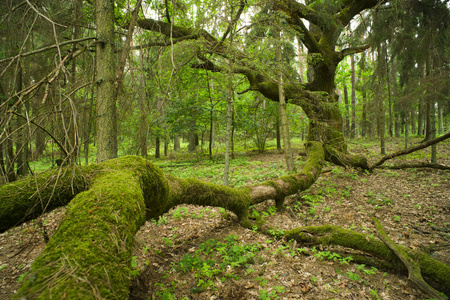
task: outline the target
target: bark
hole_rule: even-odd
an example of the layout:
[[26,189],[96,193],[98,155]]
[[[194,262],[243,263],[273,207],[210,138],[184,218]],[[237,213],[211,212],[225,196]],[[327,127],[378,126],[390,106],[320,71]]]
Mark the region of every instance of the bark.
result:
[[351,119],[350,139],[355,139],[356,133],[356,79],[355,66],[355,62],[354,55],[350,55],[351,61],[351,83],[352,87],[351,88],[351,106],[352,108]]
[[[276,44],[276,60],[279,65],[279,80],[278,84],[279,104],[280,116],[282,137],[283,139],[284,151],[287,168],[288,171],[291,172],[295,171],[295,167],[292,150],[290,142],[289,122],[286,110],[286,104],[284,92],[283,80],[283,76],[281,70],[281,46]],[[276,36],[281,43],[281,34],[275,26]]]
[[344,133],[347,138],[350,136],[350,117],[349,119],[350,114],[348,96],[348,91],[347,86],[344,82],[344,102],[346,110],[345,118],[345,124]]
[[61,299],[65,298],[74,299],[128,299],[130,278],[130,267],[135,233],[145,221],[145,211],[144,198],[140,185],[140,180],[133,168],[117,169],[118,165],[108,165],[114,172],[109,171],[94,179],[89,190],[79,194],[71,201],[64,220],[40,256],[34,261],[32,269],[27,279],[15,295],[15,299]]
[[102,162],[117,157],[117,128],[116,105],[114,100],[115,66],[114,46],[115,42],[114,25],[114,1],[110,0],[97,0],[96,6],[97,32],[96,62],[97,74],[96,82],[97,88],[97,161]]

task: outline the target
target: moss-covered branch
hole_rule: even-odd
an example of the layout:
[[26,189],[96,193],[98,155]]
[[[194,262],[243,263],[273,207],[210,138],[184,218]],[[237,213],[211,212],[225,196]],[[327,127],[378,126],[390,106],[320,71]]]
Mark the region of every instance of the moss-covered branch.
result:
[[388,236],[384,230],[380,222],[375,218],[372,219],[376,227],[379,238],[383,241],[386,245],[402,262],[408,270],[408,279],[412,282],[414,286],[418,288],[426,294],[434,298],[441,300],[445,300],[445,298],[441,295],[434,289],[425,282],[421,274],[421,270],[420,266],[417,262],[410,258],[408,254],[400,246],[395,244]]
[[87,189],[90,181],[90,172],[86,172],[86,169],[81,169],[77,167],[70,167],[53,170],[34,176],[30,176],[6,185],[0,186],[0,233],[12,227],[19,225],[24,222],[37,217],[41,215],[42,213],[67,204],[76,194]]
[[[406,269],[394,252],[382,242],[372,237],[336,226],[327,225],[323,226],[312,226],[297,228],[285,232],[286,239],[292,239],[302,243],[329,245],[338,245],[365,252],[375,256],[392,264],[392,269],[397,271]],[[450,267],[440,262],[433,259],[426,254],[420,251],[414,250],[398,245],[399,249],[405,252],[411,258],[418,263],[424,276],[431,281],[436,288],[445,293],[450,294]]]
[[144,199],[138,178],[132,169],[116,170],[105,173],[94,180],[90,189],[77,195],[71,202],[63,221],[43,252],[35,261],[27,278],[14,298],[19,299],[128,299],[130,275],[130,267],[135,234],[145,220],[145,208]]

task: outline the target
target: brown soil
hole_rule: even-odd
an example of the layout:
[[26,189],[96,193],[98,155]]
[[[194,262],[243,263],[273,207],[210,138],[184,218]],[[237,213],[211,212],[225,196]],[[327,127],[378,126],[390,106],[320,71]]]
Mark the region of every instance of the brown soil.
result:
[[[428,299],[407,281],[407,274],[401,274],[391,271],[379,270],[371,274],[364,275],[364,270],[371,270],[370,266],[362,267],[355,263],[343,264],[338,260],[321,259],[313,255],[323,251],[351,255],[350,250],[339,247],[311,248],[306,245],[293,245],[282,240],[277,240],[239,226],[233,217],[216,208],[180,206],[163,216],[159,222],[147,222],[137,234],[134,252],[137,267],[132,282],[130,299],[161,299],[162,291],[166,290],[174,297],[165,299],[228,299],[253,299],[264,298],[264,293],[272,294],[271,299],[362,299]],[[288,198],[285,203],[290,209],[270,214],[266,218],[271,226],[283,230],[309,225],[337,225],[369,235],[376,234],[371,218],[372,213],[378,217],[391,239],[400,244],[415,249],[435,248],[430,252],[432,257],[450,265],[450,217],[450,172],[427,169],[414,169],[400,170],[376,169],[372,175],[330,166],[315,185],[307,192]],[[39,219],[10,230],[0,235],[0,299],[10,299],[19,286],[22,278],[29,270],[32,262],[45,246],[45,239],[55,231],[64,212],[64,207],[44,215]],[[222,273],[210,278],[214,285],[199,291],[198,280],[193,271],[184,272],[176,271],[174,267],[187,254],[195,255],[201,244],[211,239],[223,241],[230,235],[237,236],[241,244],[261,245],[251,265],[233,268],[229,267]],[[450,166],[450,142],[439,144],[439,164]],[[429,155],[427,149],[390,163],[423,162]],[[372,162],[380,158],[376,146],[363,148],[352,145],[356,151],[370,157]],[[270,162],[283,160],[283,154],[273,153],[255,155],[252,159]],[[269,201],[254,208],[260,212],[269,212],[274,203]],[[388,153],[401,148],[401,144],[389,143]],[[318,199],[315,206],[305,205],[305,199]],[[307,255],[289,249],[302,248]],[[227,276],[226,272],[234,272],[235,277]],[[221,277],[229,278],[222,282]]]

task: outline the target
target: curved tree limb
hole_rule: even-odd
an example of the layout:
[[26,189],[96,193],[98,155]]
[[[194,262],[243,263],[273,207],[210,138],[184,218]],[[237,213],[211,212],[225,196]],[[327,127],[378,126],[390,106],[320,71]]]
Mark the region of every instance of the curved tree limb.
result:
[[[391,249],[382,242],[372,237],[337,226],[328,225],[322,226],[310,226],[297,228],[284,232],[284,236],[289,240],[293,239],[299,243],[306,243],[314,245],[337,245],[365,252],[375,256],[379,259],[391,264],[389,268],[398,272],[406,269],[399,259]],[[422,252],[398,245],[397,247],[403,251],[418,263],[424,276],[429,279],[443,292],[450,294],[450,267],[443,263],[433,259],[428,255]]]
[[[166,212],[171,208],[182,203],[223,207],[237,214],[244,226],[252,226],[247,218],[249,208],[252,204],[275,198],[277,205],[281,205],[284,196],[309,187],[320,174],[324,159],[324,151],[320,142],[308,142],[308,160],[302,172],[248,188],[236,189],[216,184],[204,183],[196,179],[181,179],[165,175],[161,170],[145,159],[135,156],[121,157],[96,165],[80,167],[73,166],[66,169],[65,175],[58,179],[52,171],[0,187],[0,228],[5,229],[4,219],[12,212],[21,213],[17,205],[22,205],[22,210],[26,210],[29,199],[36,201],[35,210],[47,201],[49,208],[66,204],[76,195],[71,202],[58,230],[52,238],[44,251],[36,260],[22,287],[18,291],[17,297],[40,297],[48,300],[50,293],[54,299],[60,299],[63,295],[77,299],[96,294],[104,298],[126,298],[128,294],[133,238],[135,233],[146,218],[155,218]],[[400,265],[396,256],[382,243],[372,238],[335,226],[297,228],[284,233],[287,238],[293,238],[300,242],[311,242],[340,245],[372,253],[395,264]],[[433,260],[426,255],[417,253],[407,249],[408,254],[419,262],[425,276],[429,276],[441,286],[449,286],[450,272],[448,267]],[[36,192],[37,183],[45,185]],[[58,188],[54,188],[55,179],[59,184]],[[16,224],[8,218],[10,224]],[[54,190],[53,196],[48,192]],[[73,191],[70,186],[76,187]]]
[[423,280],[421,273],[421,269],[419,264],[410,258],[408,254],[391,240],[386,233],[383,228],[380,222],[374,216],[372,219],[376,227],[379,238],[386,244],[389,248],[402,262],[408,270],[408,278],[413,284],[416,287],[426,294],[432,297],[441,300],[447,299],[441,295],[434,289]]
[[385,156],[376,163],[371,166],[369,170],[372,171],[377,167],[381,165],[386,161],[396,157],[412,153],[413,152],[426,148],[432,145],[436,144],[449,138],[450,138],[450,132],[442,136],[434,139],[422,144],[403,150],[398,151]]

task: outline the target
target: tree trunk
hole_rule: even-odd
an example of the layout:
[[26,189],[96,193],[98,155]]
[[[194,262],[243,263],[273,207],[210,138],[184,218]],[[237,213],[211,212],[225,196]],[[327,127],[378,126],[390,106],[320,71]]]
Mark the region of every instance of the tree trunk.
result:
[[[235,213],[245,227],[252,228],[253,224],[247,218],[250,206],[274,198],[280,207],[286,196],[307,189],[319,177],[324,161],[324,150],[319,142],[308,142],[307,147],[308,159],[302,172],[255,186],[239,189],[202,182],[196,179],[182,179],[164,176],[163,171],[139,156],[122,157],[96,165],[54,170],[32,177],[24,178],[16,183],[0,186],[0,227],[2,231],[20,222],[27,213],[22,207],[33,207],[37,210],[41,209],[41,200],[51,208],[66,204],[73,198],[58,231],[54,234],[41,255],[37,258],[18,293],[16,298],[60,299],[64,297],[76,299],[85,299],[97,297],[126,299],[128,295],[130,268],[134,235],[146,218],[156,218],[177,205],[190,204],[223,207]],[[398,260],[382,243],[364,235],[334,226],[294,228],[284,233],[287,239],[317,244],[325,243],[343,246],[371,253],[399,267]],[[408,254],[415,258],[422,267],[423,274],[430,277],[443,287],[449,287],[449,268],[423,254],[408,249]],[[36,194],[36,182],[40,184],[41,199]]]
[[424,116],[423,107],[423,97],[421,97],[419,98],[418,111],[418,121],[417,134],[418,136],[422,136],[423,134],[423,114]]
[[179,135],[175,135],[174,138],[174,150],[175,152],[180,150],[180,137]]
[[352,106],[351,119],[350,138],[355,140],[356,130],[356,79],[355,66],[355,62],[354,55],[350,55],[351,61],[351,86],[352,84],[351,91],[351,108]]
[[346,111],[345,118],[345,123],[344,132],[346,138],[350,137],[350,110],[349,106],[348,91],[347,86],[344,82],[344,102]]
[[280,125],[280,121],[278,117],[277,118],[275,124],[275,130],[276,138],[277,150],[282,150],[281,143],[281,138]]
[[[223,184],[226,186],[230,185],[229,184],[229,172],[230,166],[231,146],[231,142],[232,110],[232,94],[233,92],[230,86],[229,95],[227,99],[227,113],[226,117],[227,121],[226,126],[226,140],[225,145],[226,143],[224,169],[223,180]],[[231,84],[231,78],[229,83]]]
[[96,48],[96,62],[97,76],[96,80],[97,90],[97,162],[102,162],[117,157],[117,127],[116,104],[114,99],[115,87],[115,63],[114,46],[115,42],[114,25],[115,20],[114,15],[114,0],[96,0],[96,13],[97,35],[98,41]]
[[[286,111],[286,103],[283,84],[283,76],[281,70],[281,48],[280,44],[275,46],[276,56],[276,60],[279,65],[279,78],[278,87],[279,103],[280,117],[282,137],[283,141],[285,158],[288,172],[292,172],[295,171],[295,167],[292,150],[290,142],[289,123],[288,117]],[[277,28],[276,30],[276,37],[280,43],[281,41],[281,32],[279,32]]]
[[159,135],[158,132],[155,138],[155,158],[158,159],[160,158],[160,140],[161,140]]

